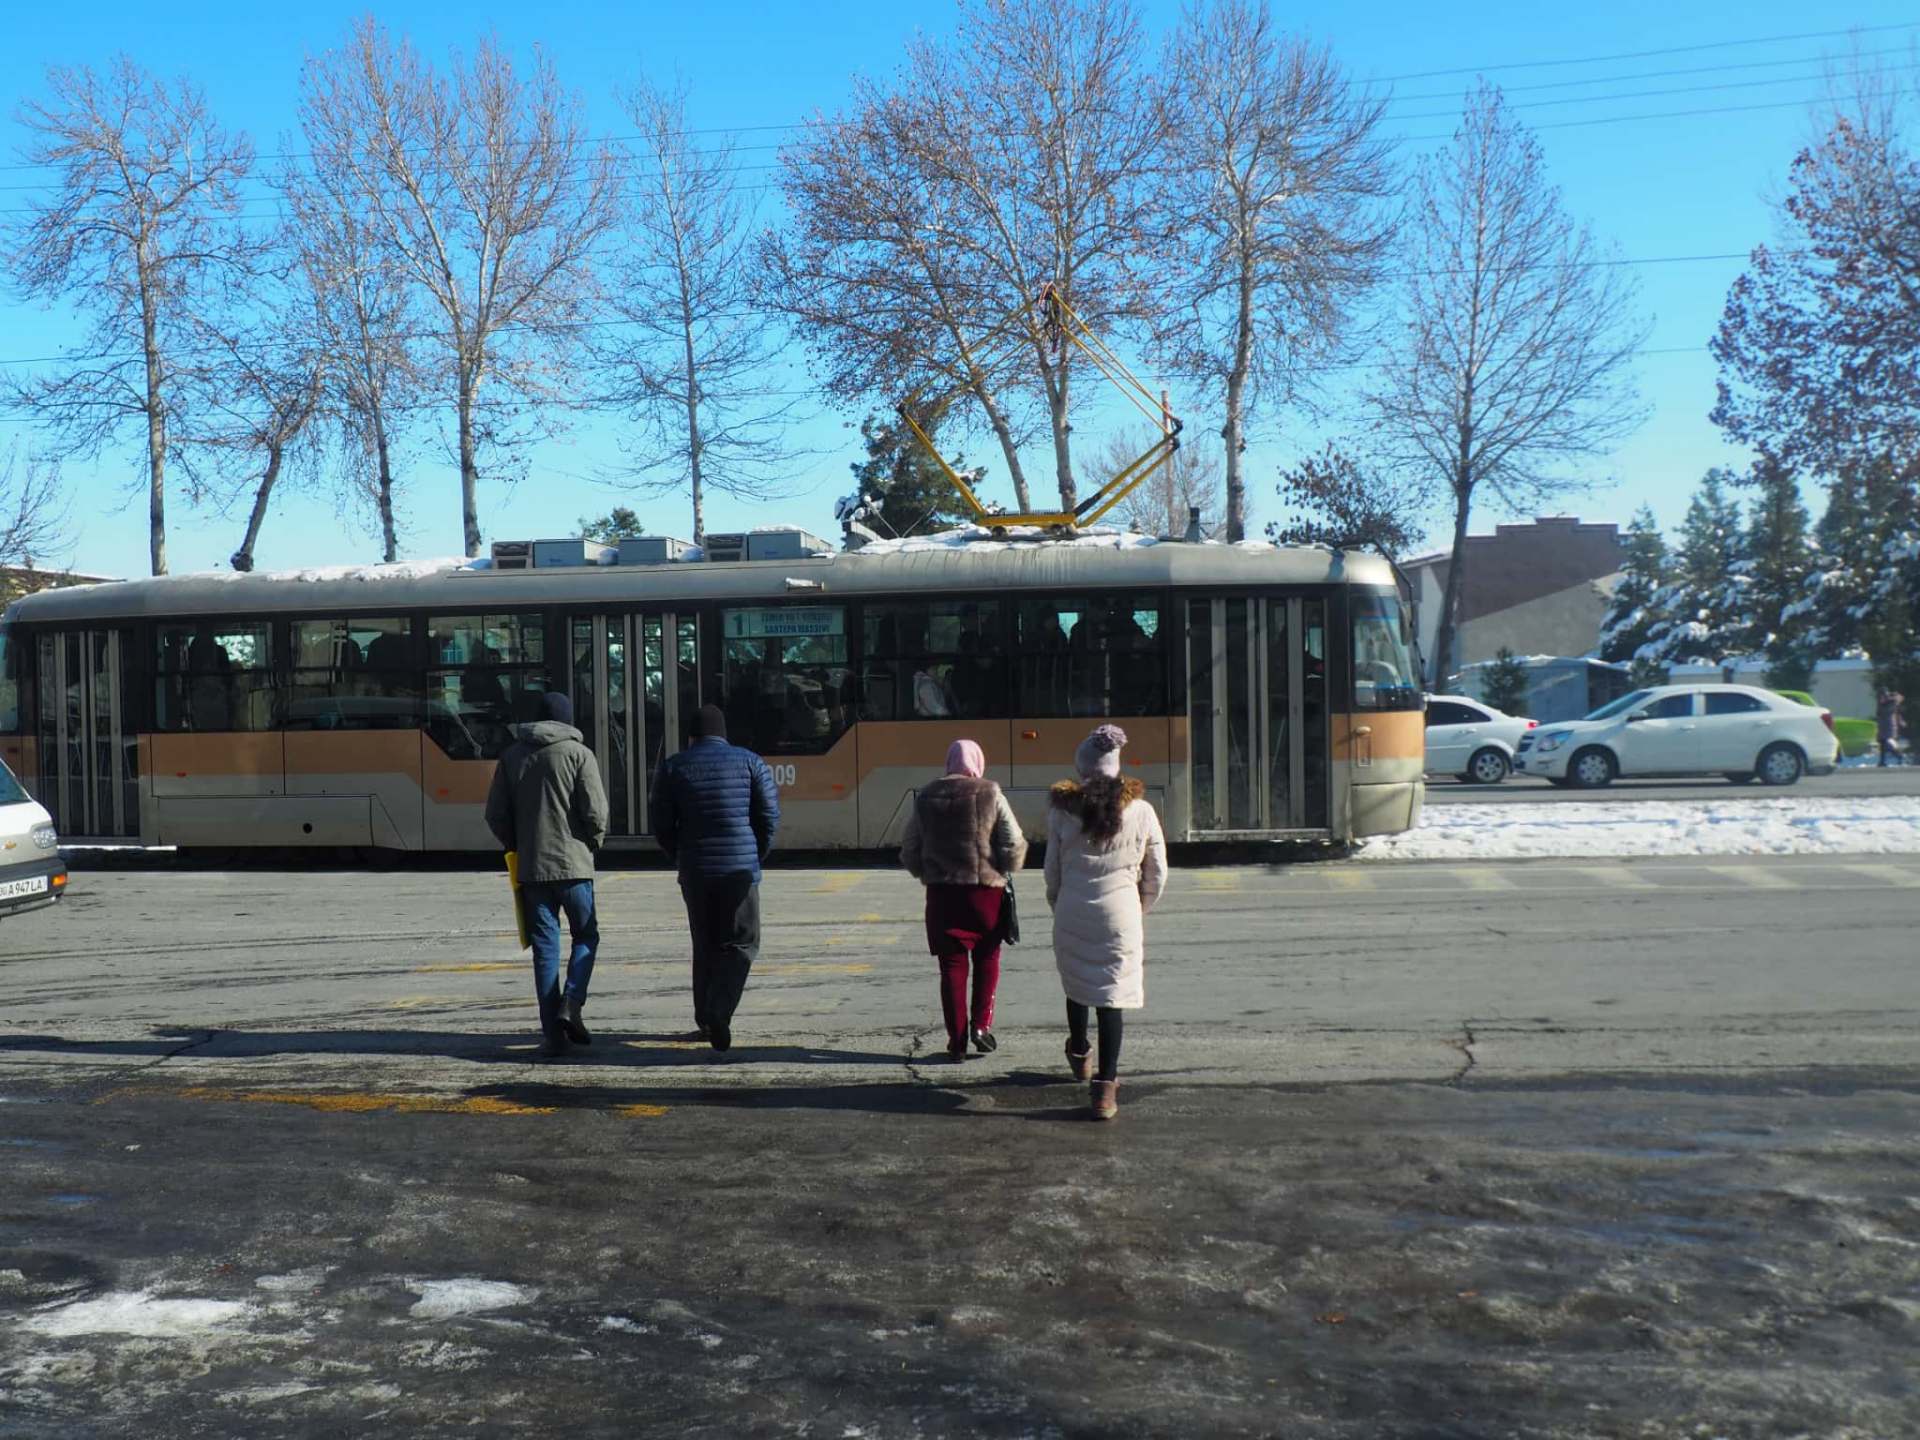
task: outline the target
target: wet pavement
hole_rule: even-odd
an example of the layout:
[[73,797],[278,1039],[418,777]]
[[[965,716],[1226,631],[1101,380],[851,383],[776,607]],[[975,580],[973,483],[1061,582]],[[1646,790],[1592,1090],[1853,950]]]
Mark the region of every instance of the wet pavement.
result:
[[[610,935],[592,1049],[561,1065],[531,1064],[523,967],[487,921],[491,876],[382,876],[408,917],[379,936],[360,875],[93,875],[54,925],[0,929],[0,967],[17,999],[0,1027],[0,1434],[19,1437],[445,1435],[1889,1437],[1920,1433],[1920,985],[1912,959],[1920,864],[1882,859],[1643,865],[1371,866],[1182,873],[1150,936],[1149,1008],[1129,1030],[1119,1122],[1094,1124],[1061,1062],[1042,916],[1009,961],[998,1054],[955,1067],[934,1058],[932,969],[895,913],[912,892],[886,873],[790,872],[769,878],[769,914],[781,917],[726,1060],[685,1041],[666,877],[641,873],[604,883]],[[263,912],[261,937],[233,935],[237,906]]]

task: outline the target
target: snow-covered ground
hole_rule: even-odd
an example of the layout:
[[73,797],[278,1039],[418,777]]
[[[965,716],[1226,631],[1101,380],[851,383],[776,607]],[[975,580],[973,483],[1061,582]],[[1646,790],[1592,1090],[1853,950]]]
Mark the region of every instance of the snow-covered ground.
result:
[[1728,799],[1711,803],[1642,801],[1482,805],[1462,804],[1426,808],[1420,825],[1409,834],[1369,842],[1358,855],[1363,860],[1561,858],[1776,854],[1865,854],[1920,853],[1920,797],[1803,798]]

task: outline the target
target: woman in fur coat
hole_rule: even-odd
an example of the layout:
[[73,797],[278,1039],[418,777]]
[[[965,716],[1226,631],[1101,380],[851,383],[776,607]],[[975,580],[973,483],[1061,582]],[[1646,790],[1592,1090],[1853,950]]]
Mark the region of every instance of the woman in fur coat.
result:
[[[998,1048],[992,1025],[1003,935],[1002,910],[1008,877],[1022,867],[1029,847],[1007,800],[995,782],[984,778],[985,756],[976,741],[961,739],[950,746],[944,776],[919,790],[906,824],[901,854],[904,866],[926,885],[926,924],[930,949],[937,961],[950,1060],[964,1061],[969,1038],[981,1054]],[[973,972],[972,1005],[966,1004],[969,961]]]
[[1052,910],[1056,962],[1065,993],[1068,1023],[1067,1060],[1075,1079],[1088,1079],[1092,1057],[1088,1034],[1089,1009],[1098,1011],[1098,1067],[1090,1083],[1091,1113],[1098,1120],[1117,1116],[1117,1069],[1125,1011],[1144,1004],[1144,918],[1163,892],[1167,871],[1164,833],[1139,780],[1120,776],[1120,752],[1128,737],[1109,723],[1093,731],[1075,752],[1078,780],[1059,783],[1052,790],[1045,869],[1047,899]]

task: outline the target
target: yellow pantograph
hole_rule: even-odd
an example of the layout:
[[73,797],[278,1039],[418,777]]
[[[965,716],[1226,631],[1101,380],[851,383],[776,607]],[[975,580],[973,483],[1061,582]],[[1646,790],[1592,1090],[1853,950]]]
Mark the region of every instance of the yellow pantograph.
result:
[[[956,490],[977,524],[994,531],[1022,525],[1071,532],[1095,525],[1162,464],[1171,464],[1183,424],[1087,325],[1051,284],[1013,309],[972,345],[964,345],[956,363],[939,366],[940,376],[916,389],[897,407],[901,417]],[[1160,435],[1142,454],[1120,468],[1072,510],[1004,513],[984,505],[964,476],[948,463],[921,422],[921,416],[935,416],[963,395],[981,396],[1020,347],[1040,345],[1061,356],[1071,345],[1150,420]]]

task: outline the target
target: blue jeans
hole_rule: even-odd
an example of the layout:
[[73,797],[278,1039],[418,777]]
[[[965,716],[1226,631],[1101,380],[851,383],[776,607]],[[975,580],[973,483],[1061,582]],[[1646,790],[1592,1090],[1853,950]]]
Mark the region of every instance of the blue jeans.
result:
[[560,914],[565,913],[572,944],[564,981],[564,997],[584,1006],[598,947],[599,937],[592,880],[524,884],[521,889],[531,947],[541,1029],[551,1039],[559,1029],[562,992],[559,950]]

